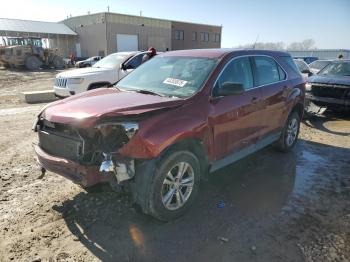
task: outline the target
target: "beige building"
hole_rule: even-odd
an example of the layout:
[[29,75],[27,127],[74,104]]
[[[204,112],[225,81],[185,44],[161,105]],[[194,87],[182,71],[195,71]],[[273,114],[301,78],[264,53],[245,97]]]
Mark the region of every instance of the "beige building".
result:
[[217,26],[173,21],[146,17],[105,12],[68,18],[60,23],[0,18],[0,41],[2,36],[30,36],[43,38],[49,42],[49,47],[58,48],[63,56],[68,57],[72,52],[78,57],[105,56],[114,52],[127,51],[146,50],[151,46],[160,51],[200,48],[220,48],[222,27]]
[[216,26],[200,24],[189,23],[183,22],[177,22],[173,21],[172,24],[172,50],[190,49],[213,48],[221,48],[221,38],[222,26]]
[[94,14],[68,18],[62,22],[78,34],[78,39],[75,45],[76,52],[76,56],[83,56],[106,55],[114,52],[123,51],[147,50],[151,45],[160,51],[199,48],[220,48],[221,44],[221,26],[216,26],[173,21],[140,16],[136,16],[113,13],[99,13]]

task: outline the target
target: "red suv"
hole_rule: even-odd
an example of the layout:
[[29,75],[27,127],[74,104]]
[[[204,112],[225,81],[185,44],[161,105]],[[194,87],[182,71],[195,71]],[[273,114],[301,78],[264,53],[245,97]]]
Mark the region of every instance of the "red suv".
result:
[[304,81],[288,53],[272,51],[215,49],[206,50],[190,50],[167,52],[149,61],[121,80],[113,87],[93,90],[52,103],[42,110],[34,126],[39,136],[39,142],[35,149],[39,163],[43,168],[61,175],[88,189],[97,183],[108,182],[129,185],[135,201],[139,204],[144,212],[162,220],[171,220],[182,214],[193,202],[198,192],[200,182],[207,174],[238,160],[270,144],[275,144],[283,151],[289,151],[296,143],[304,107]]

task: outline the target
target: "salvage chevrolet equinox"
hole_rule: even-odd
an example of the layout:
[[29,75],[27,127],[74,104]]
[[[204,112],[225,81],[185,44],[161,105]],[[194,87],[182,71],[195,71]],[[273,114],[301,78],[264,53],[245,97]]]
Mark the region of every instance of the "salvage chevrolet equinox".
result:
[[281,151],[288,151],[295,145],[304,108],[304,96],[305,84],[292,59],[288,53],[273,51],[212,49],[206,50],[189,50],[168,52],[160,55],[142,65],[110,88],[104,88],[88,91],[50,104],[40,112],[33,127],[40,137],[35,148],[37,159],[43,170],[48,170],[61,175],[88,189],[99,183],[109,182],[115,185],[128,185],[135,201],[145,213],[162,220],[171,220],[183,214],[193,203],[198,192],[201,179],[206,178],[207,174],[236,161],[270,144],[275,144]]

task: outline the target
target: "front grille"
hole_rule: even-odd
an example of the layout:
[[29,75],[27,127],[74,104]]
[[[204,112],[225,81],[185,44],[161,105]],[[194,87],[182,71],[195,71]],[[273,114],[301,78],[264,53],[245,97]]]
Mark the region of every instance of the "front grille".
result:
[[72,160],[78,160],[83,153],[83,144],[80,140],[69,137],[62,136],[51,133],[46,132],[41,130],[39,133],[39,143],[41,148],[46,152],[54,156],[63,157]]
[[49,122],[44,119],[42,130],[39,131],[39,143],[41,148],[46,152],[54,156],[63,157],[74,161],[79,160],[83,156],[84,146],[83,140],[79,136],[73,129],[66,125],[55,123]]
[[55,81],[55,86],[62,87],[66,87],[67,83],[67,78],[56,78]]
[[350,86],[334,85],[322,84],[314,83],[316,84],[312,84],[312,94],[315,96],[321,97],[336,98],[340,99],[348,97],[350,94]]

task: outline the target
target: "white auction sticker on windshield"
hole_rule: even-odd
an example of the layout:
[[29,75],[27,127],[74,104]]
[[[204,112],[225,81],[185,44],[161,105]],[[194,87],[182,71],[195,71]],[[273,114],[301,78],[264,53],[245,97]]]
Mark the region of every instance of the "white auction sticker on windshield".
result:
[[188,81],[172,78],[168,78],[166,79],[165,79],[163,83],[171,85],[179,86],[180,87],[184,87]]

